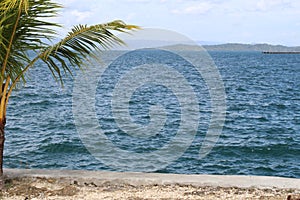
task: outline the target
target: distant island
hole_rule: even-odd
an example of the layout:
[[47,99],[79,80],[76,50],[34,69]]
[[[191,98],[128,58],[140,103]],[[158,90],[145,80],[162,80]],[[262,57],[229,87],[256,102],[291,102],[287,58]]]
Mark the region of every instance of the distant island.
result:
[[148,40],[127,40],[124,42],[128,45],[120,47],[118,46],[113,49],[116,50],[129,50],[149,48],[159,48],[168,50],[181,51],[193,51],[201,49],[201,47],[208,51],[247,51],[268,52],[300,52],[300,46],[289,47],[282,45],[260,44],[248,44],[236,43],[214,44],[207,44],[203,45],[195,43],[195,44],[178,43],[178,41]]
[[[291,47],[280,45],[260,44],[248,44],[230,43],[226,43],[228,44],[210,45],[202,45],[202,47],[208,51],[249,51],[270,52],[300,52],[300,46],[295,47]],[[199,49],[199,46],[195,45],[175,44],[177,45],[164,46],[163,49],[172,50],[176,51],[177,50],[189,50],[191,51]]]

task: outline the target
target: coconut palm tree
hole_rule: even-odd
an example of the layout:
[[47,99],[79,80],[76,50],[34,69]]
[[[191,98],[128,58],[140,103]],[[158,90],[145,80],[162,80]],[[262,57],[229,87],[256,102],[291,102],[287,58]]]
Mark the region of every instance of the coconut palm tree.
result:
[[72,74],[72,70],[77,69],[83,69],[87,59],[96,55],[96,51],[108,49],[114,45],[122,45],[124,42],[114,35],[114,31],[121,32],[126,32],[133,29],[138,29],[138,27],[133,25],[128,25],[121,21],[115,21],[104,24],[99,24],[90,26],[84,25],[75,25],[65,38],[58,40],[56,30],[62,26],[48,20],[52,17],[56,17],[57,13],[62,7],[50,0],[0,0],[0,63],[1,67],[0,76],[0,83],[2,83],[2,87],[0,87],[0,179],[0,187],[3,187],[3,153],[5,136],[4,131],[6,120],[6,112],[10,95],[19,83],[25,83],[25,73],[38,61],[45,63],[54,78],[62,83],[62,76],[66,74]]

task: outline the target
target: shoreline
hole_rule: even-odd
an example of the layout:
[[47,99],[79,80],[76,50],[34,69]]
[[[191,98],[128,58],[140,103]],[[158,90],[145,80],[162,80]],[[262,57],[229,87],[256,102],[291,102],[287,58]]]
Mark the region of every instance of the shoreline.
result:
[[261,53],[266,54],[300,54],[300,52],[298,51],[264,51]]
[[199,186],[226,187],[231,187],[248,188],[255,187],[263,189],[266,188],[295,189],[300,189],[300,179],[268,176],[258,176],[236,175],[202,175],[180,174],[151,173],[133,172],[122,172],[100,171],[76,170],[62,170],[28,169],[4,169],[4,176],[9,179],[16,178],[51,178],[60,179],[63,181],[70,181],[74,180],[86,182],[92,182],[100,184],[109,182],[113,184],[128,184],[136,186],[142,185],[165,184],[175,184]]
[[283,199],[300,200],[300,179],[262,176],[217,175],[192,175],[170,174],[150,173],[128,172],[91,171],[81,170],[54,170],[32,169],[4,169],[4,176],[6,180],[6,189],[2,194],[3,199],[75,199],[135,199],[139,200],[144,199],[240,199],[272,199],[276,200]]

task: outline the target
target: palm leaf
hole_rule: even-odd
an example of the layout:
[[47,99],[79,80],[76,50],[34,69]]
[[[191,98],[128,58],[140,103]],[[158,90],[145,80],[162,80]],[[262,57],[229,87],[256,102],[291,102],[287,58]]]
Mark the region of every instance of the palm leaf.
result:
[[114,35],[111,31],[125,32],[129,30],[135,29],[139,28],[137,26],[127,25],[123,21],[117,20],[109,23],[90,26],[84,25],[80,25],[76,26],[71,30],[66,37],[56,44],[45,49],[41,55],[42,59],[54,73],[54,77],[61,79],[61,70],[62,70],[71,74],[72,68],[82,68],[87,58],[91,57],[96,57],[95,50],[99,51],[108,49],[116,45],[121,45],[125,43]]
[[[53,45],[53,41],[57,41],[55,28],[61,27],[57,24],[47,21],[50,18],[56,16],[58,10],[61,6],[48,0],[14,0],[10,4],[8,0],[4,0],[3,6],[0,10],[5,10],[0,16],[3,17],[0,21],[0,46],[3,46],[0,51],[0,63],[4,72],[0,77],[10,77],[12,83],[10,84],[8,97],[13,89],[21,79],[25,82],[24,74],[33,66],[35,62],[40,59],[47,65],[51,73],[56,80],[60,80],[63,85],[62,76],[66,74],[72,74],[73,69],[82,69],[90,56],[96,57],[96,52],[113,47],[115,45],[122,45],[125,43],[113,34],[116,32],[126,32],[140,27],[132,25],[128,25],[123,22],[118,20],[104,24],[99,24],[91,26],[83,25],[74,26],[72,30],[68,33],[66,37],[62,39],[57,43]],[[36,58],[29,57],[28,52],[36,52]],[[4,67],[3,63],[6,57],[8,57]],[[9,44],[13,45],[9,49]]]
[[5,0],[0,2],[1,11],[0,18],[1,16],[0,25],[0,43],[1,47],[0,52],[0,60],[2,68],[1,78],[4,79],[9,76],[13,80],[15,80],[21,75],[24,81],[25,81],[22,71],[30,61],[28,54],[29,51],[40,51],[46,47],[51,39],[54,38],[56,32],[52,29],[58,26],[58,24],[47,22],[43,18],[55,16],[60,6],[51,2],[50,0]]

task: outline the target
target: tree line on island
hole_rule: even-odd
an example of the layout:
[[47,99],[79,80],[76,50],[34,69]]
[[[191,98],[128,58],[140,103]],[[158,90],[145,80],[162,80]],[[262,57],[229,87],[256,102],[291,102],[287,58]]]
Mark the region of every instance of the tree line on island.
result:
[[[203,48],[208,51],[249,51],[268,52],[300,52],[300,46],[290,47],[281,45],[261,44],[250,44],[230,43],[225,43],[227,44],[207,45],[202,45]],[[177,50],[184,50],[191,51],[196,50],[200,47],[195,45],[178,44],[174,44],[176,45],[171,45],[162,47],[163,49],[176,51]]]

